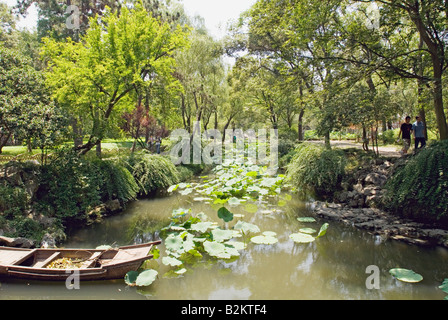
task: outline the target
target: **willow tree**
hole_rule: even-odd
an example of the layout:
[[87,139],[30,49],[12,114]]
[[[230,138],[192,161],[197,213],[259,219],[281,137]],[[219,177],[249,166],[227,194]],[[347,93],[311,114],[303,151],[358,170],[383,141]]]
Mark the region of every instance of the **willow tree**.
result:
[[43,53],[48,59],[47,81],[52,88],[56,99],[63,104],[71,106],[69,112],[76,114],[88,115],[92,123],[89,139],[86,143],[75,147],[81,154],[85,154],[95,146],[100,144],[114,116],[128,106],[133,106],[136,102],[131,100],[131,92],[143,88],[148,87],[159,78],[167,80],[167,87],[176,88],[177,82],[172,76],[175,65],[173,53],[187,45],[187,33],[179,26],[173,30],[171,25],[161,22],[148,13],[140,2],[133,7],[123,6],[119,16],[107,8],[101,19],[90,19],[90,27],[78,43],[70,39],[62,43],[49,38],[44,39]]

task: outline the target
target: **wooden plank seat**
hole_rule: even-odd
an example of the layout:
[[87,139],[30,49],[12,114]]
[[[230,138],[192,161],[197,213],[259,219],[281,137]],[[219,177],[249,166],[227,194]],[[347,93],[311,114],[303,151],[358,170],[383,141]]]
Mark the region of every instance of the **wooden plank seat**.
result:
[[21,263],[33,255],[36,251],[36,249],[32,250],[15,251],[11,250],[4,251],[2,255],[0,255],[0,264],[3,265],[17,265]]
[[36,262],[33,266],[35,268],[43,268],[45,267],[55,259],[59,257],[60,253],[61,252],[56,252],[54,253],[46,259],[41,261]]
[[81,266],[81,268],[88,268],[94,265],[96,262],[104,252],[100,251],[102,252],[97,252],[93,253],[91,257],[84,262],[83,263]]

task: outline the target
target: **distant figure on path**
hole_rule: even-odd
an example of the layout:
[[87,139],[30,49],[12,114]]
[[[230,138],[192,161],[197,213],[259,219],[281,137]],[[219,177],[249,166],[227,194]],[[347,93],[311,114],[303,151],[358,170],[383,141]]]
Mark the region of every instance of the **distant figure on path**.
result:
[[156,150],[157,154],[160,154],[161,138],[159,138],[161,137],[157,138],[156,145]]
[[400,152],[402,155],[407,153],[410,147],[411,139],[411,133],[413,130],[413,125],[409,123],[411,119],[410,115],[405,118],[405,123],[401,124],[400,131],[398,137],[398,142],[400,139],[400,137],[402,137],[403,143],[403,148]]
[[420,148],[423,148],[426,144],[426,139],[424,135],[425,124],[421,121],[419,116],[416,117],[416,121],[412,126],[412,128],[415,140],[415,151],[419,150],[418,145],[421,144]]

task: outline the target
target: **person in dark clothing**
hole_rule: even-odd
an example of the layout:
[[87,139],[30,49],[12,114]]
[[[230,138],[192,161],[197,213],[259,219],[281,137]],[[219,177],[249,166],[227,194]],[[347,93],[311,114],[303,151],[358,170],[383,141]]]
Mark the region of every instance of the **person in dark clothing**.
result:
[[400,153],[403,154],[407,154],[408,151],[410,147],[411,139],[411,133],[413,129],[413,125],[411,124],[410,123],[411,118],[412,117],[408,116],[405,119],[405,123],[401,124],[400,131],[398,136],[398,140],[400,140],[400,135],[403,141],[403,148]]

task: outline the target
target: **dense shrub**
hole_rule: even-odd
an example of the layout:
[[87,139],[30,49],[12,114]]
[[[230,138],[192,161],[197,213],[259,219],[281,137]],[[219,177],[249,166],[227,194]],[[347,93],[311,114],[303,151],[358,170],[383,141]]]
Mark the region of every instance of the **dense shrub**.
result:
[[287,177],[296,188],[303,193],[312,192],[320,196],[324,196],[333,194],[343,178],[345,165],[345,158],[342,150],[335,150],[327,149],[321,145],[310,143],[302,143],[296,150],[295,154],[287,168]]
[[62,149],[57,155],[49,164],[42,166],[42,171],[40,185],[37,195],[38,206],[40,210],[45,210],[48,215],[62,219],[84,219],[86,212],[101,203],[101,196],[102,176],[99,168],[91,162],[80,157],[70,149]]
[[100,197],[103,202],[111,200],[118,199],[121,203],[125,203],[136,198],[139,188],[132,174],[123,166],[110,160],[98,160],[93,161],[99,171],[101,176]]
[[147,195],[150,193],[159,189],[166,189],[170,186],[179,182],[178,178],[179,174],[175,166],[168,157],[139,153],[131,155],[127,160],[128,167],[140,190],[139,193],[143,195]]
[[26,209],[28,205],[28,196],[24,189],[17,187],[10,186],[6,184],[0,186],[0,211],[4,217],[14,216],[19,214],[23,214]]
[[432,144],[411,158],[407,163],[396,170],[385,186],[386,192],[384,199],[384,205],[390,210],[406,216],[424,220],[434,221],[441,220],[448,221],[448,141],[441,141]]

